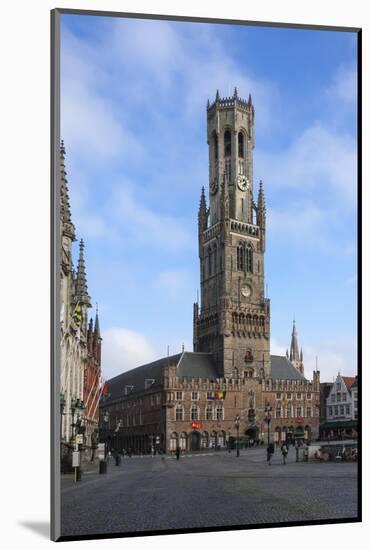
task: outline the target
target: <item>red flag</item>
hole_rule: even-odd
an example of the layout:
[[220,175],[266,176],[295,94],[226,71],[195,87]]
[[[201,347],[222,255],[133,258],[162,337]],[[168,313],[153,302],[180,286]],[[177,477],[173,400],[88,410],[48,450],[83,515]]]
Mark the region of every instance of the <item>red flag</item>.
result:
[[107,382],[105,382],[103,388],[102,392],[104,396],[106,396],[108,392],[108,386]]

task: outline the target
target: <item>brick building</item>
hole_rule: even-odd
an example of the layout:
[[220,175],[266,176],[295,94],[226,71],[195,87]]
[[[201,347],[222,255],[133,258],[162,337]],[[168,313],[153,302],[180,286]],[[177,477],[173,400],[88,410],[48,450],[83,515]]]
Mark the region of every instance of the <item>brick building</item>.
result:
[[240,99],[236,90],[232,97],[221,99],[218,92],[214,102],[207,105],[207,140],[209,147],[209,207],[202,189],[198,216],[198,250],[200,265],[201,303],[193,304],[193,352],[184,352],[126,372],[108,381],[108,393],[101,405],[101,420],[109,437],[119,446],[129,446],[141,452],[155,445],[169,452],[177,446],[189,450],[226,445],[227,440],[237,435],[236,416],[240,417],[239,434],[246,438],[266,441],[268,436],[266,418],[270,417],[271,439],[277,441],[296,438],[311,439],[318,436],[320,376],[318,371],[314,371],[312,381],[304,377],[303,352],[299,350],[295,320],[292,329],[290,351],[283,357],[270,354],[270,301],[265,292],[264,260],[266,241],[266,211],[263,184],[260,180],[257,202],[253,195],[254,107],[250,96],[248,101]]

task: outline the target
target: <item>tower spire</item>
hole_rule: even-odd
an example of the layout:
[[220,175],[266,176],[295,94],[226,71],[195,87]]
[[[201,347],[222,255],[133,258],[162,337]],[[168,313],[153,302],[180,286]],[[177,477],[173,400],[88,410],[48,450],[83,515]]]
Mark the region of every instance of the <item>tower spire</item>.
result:
[[80,250],[77,270],[76,281],[76,297],[80,304],[84,304],[91,308],[90,299],[88,292],[86,274],[85,266],[84,253],[84,243],[82,238],[79,245]]
[[199,228],[200,232],[204,231],[207,227],[207,219],[208,215],[206,203],[205,192],[204,186],[202,186],[200,202],[198,217],[199,224]]
[[297,336],[296,326],[295,319],[293,321],[293,326],[291,339],[290,354],[290,360],[291,362],[300,360],[299,354],[299,350]]
[[234,89],[234,98],[237,99],[238,95],[237,88],[236,86]]
[[65,149],[64,142],[62,139],[60,146],[60,177],[61,181],[60,190],[60,213],[61,221],[63,225],[63,233],[71,238],[71,240],[75,240],[75,229],[73,224],[71,220],[71,213],[68,187],[68,183],[65,165]]
[[98,304],[96,304],[96,312],[94,330],[94,334],[95,338],[99,338],[100,340],[101,336],[100,329],[98,311]]

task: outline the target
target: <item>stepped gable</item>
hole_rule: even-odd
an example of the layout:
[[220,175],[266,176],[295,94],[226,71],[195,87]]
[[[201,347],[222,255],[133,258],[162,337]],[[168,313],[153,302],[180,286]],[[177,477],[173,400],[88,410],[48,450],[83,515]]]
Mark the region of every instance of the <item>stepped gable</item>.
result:
[[271,368],[272,376],[271,376],[273,380],[277,379],[286,380],[297,380],[306,381],[305,377],[301,374],[299,370],[295,368],[285,356],[271,355]]

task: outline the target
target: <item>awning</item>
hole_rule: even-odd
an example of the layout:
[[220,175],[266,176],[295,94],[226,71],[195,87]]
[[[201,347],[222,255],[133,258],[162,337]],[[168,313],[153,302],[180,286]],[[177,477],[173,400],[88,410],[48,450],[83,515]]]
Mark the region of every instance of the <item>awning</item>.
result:
[[347,429],[358,428],[358,422],[354,420],[348,420],[350,421],[342,420],[344,421],[339,421],[329,422],[322,424],[319,427],[319,431],[332,430],[341,428],[343,429]]

